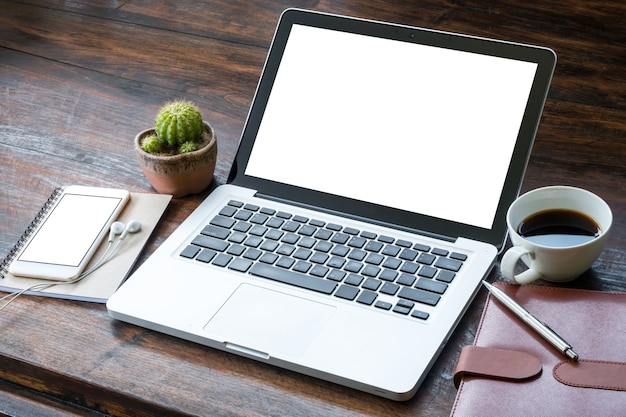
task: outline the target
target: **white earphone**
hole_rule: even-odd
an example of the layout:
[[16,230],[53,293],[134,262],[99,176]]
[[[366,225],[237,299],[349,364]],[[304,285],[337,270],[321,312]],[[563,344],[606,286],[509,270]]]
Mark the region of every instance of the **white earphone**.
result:
[[[75,281],[77,281],[85,277],[93,272],[109,260],[110,260],[117,250],[122,242],[129,233],[135,233],[141,230],[141,223],[137,220],[133,220],[127,225],[119,221],[112,223],[110,229],[107,248],[99,260],[91,267],[82,273]],[[117,242],[113,247],[113,242],[118,234],[120,236]]]
[[125,228],[125,224],[119,221],[117,221],[111,224],[109,235],[108,242],[112,243],[116,235],[120,235],[123,231]]
[[136,233],[141,230],[141,226],[142,226],[140,222],[136,220],[132,220],[124,229],[121,234],[120,239],[120,240],[124,240],[128,233]]
[[111,226],[109,236],[109,243],[112,243],[116,235],[121,235],[119,240],[124,240],[128,233],[135,233],[141,230],[141,223],[137,220],[133,220],[127,225],[119,221],[114,222]]

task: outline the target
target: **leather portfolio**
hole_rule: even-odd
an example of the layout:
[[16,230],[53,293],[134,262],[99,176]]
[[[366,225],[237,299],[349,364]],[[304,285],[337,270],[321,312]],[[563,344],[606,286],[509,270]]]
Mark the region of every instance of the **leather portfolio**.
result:
[[626,293],[616,293],[553,287],[496,283],[503,290],[531,313],[570,343],[579,356],[578,362],[568,359],[492,296],[488,296],[473,346],[466,346],[461,353],[454,378],[459,390],[450,416],[547,416],[626,416]]

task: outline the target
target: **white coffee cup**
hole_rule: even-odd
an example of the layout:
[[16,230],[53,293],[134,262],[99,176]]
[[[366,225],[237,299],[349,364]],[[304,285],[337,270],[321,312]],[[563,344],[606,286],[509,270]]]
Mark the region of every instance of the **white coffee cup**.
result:
[[[527,284],[540,278],[554,282],[565,282],[575,279],[592,266],[602,251],[612,223],[612,212],[606,202],[593,193],[579,188],[564,186],[551,186],[533,190],[519,197],[510,207],[507,214],[507,224],[510,238],[513,246],[506,251],[501,262],[501,270],[505,277],[520,284]],[[590,236],[583,239],[587,241],[551,242],[540,241],[542,237],[521,236],[519,229],[520,224],[539,212],[564,210],[577,212],[594,221],[599,230],[595,237]],[[529,268],[516,274],[516,266],[520,260]]]

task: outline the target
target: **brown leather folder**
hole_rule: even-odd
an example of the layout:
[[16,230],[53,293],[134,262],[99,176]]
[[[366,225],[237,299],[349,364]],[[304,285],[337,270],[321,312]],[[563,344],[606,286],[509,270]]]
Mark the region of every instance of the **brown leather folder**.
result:
[[626,318],[626,293],[614,293],[556,287],[524,286],[495,283],[530,312],[569,342],[580,357],[579,362],[571,361],[537,334],[492,296],[488,297],[473,346],[465,348],[461,354],[455,377],[459,386],[451,416],[535,416],[595,416],[626,416]]

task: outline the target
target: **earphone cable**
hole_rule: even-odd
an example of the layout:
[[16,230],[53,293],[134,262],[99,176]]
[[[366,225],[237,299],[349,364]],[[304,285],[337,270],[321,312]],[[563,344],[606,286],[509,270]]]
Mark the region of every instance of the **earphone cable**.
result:
[[0,302],[7,300],[0,308],[0,312],[3,310],[21,295],[30,291],[40,291],[55,286],[73,284],[82,280],[92,273],[109,260],[110,260],[123,240],[118,240],[118,242],[114,245],[113,250],[109,253],[113,245],[110,241],[105,251],[98,261],[90,268],[82,273],[76,278],[70,281],[50,282],[37,284],[27,288],[10,293],[0,298]]

